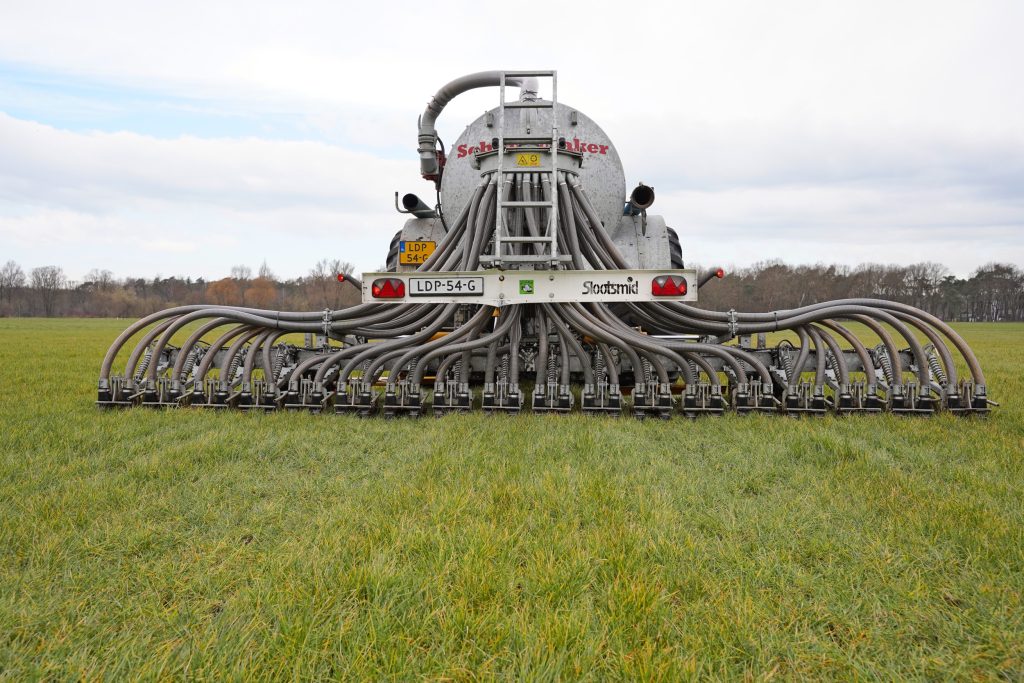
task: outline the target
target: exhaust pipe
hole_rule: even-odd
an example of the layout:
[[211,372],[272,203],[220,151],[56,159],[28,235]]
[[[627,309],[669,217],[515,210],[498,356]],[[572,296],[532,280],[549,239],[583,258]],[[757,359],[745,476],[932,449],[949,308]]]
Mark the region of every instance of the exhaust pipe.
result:
[[624,215],[639,215],[654,204],[655,196],[653,187],[647,186],[641,182],[631,193],[629,200],[625,205],[624,210]]
[[436,218],[437,214],[435,210],[427,205],[416,195],[412,193],[405,194],[401,200],[402,209],[398,205],[398,191],[395,194],[396,210],[400,213],[412,214],[417,218]]

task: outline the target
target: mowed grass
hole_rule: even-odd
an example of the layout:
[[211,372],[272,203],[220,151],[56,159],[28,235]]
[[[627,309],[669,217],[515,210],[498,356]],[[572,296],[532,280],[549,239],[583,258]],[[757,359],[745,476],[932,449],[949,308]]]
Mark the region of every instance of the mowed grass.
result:
[[142,410],[99,412],[93,405],[98,366],[106,347],[128,321],[0,319],[0,678],[115,679],[119,678],[437,680],[513,679],[846,678],[932,678],[1019,679],[1024,677],[1024,399],[1024,324],[960,325],[987,370],[991,397],[1003,404],[989,419],[865,417],[805,421],[765,416],[638,422],[631,419],[472,415],[410,421],[363,420],[327,415]]

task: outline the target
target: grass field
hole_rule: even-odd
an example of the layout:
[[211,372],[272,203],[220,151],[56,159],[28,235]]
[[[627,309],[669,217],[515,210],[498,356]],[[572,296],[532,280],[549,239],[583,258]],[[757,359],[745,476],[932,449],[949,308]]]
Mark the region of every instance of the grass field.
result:
[[805,421],[759,416],[668,422],[569,417],[450,416],[439,420],[390,421],[295,414],[262,415],[200,411],[97,411],[93,405],[99,359],[126,321],[4,320],[0,327],[0,678],[117,679],[128,677],[453,680],[491,679],[868,678],[1024,678],[1024,324],[962,325],[986,368],[991,397],[1003,404],[989,419],[865,417]]

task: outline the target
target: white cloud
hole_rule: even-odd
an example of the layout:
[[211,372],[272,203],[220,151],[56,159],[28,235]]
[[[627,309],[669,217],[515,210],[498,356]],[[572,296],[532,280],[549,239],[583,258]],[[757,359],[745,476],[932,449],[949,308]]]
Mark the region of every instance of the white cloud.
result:
[[[185,136],[161,140],[129,130],[108,133],[73,131],[0,114],[0,233],[5,249],[27,265],[60,261],[71,273],[104,266],[120,274],[185,273],[218,276],[240,261],[255,265],[265,257],[279,275],[297,275],[321,256],[345,258],[366,269],[378,266],[401,219],[391,209],[392,191],[429,191],[417,175],[414,122],[429,97],[444,82],[468,72],[497,67],[558,67],[560,97],[604,125],[623,157],[628,180],[653,182],[660,193],[656,209],[679,227],[687,252],[704,263],[782,258],[798,261],[942,260],[961,272],[988,260],[1024,260],[1024,90],[1019,84],[1024,6],[1017,2],[683,3],[624,7],[621,3],[481,5],[467,1],[381,5],[180,2],[164,7],[118,0],[104,3],[36,2],[6,6],[0,28],[0,63],[64,74],[66,79],[185,98],[267,122],[259,139]],[[132,105],[80,92],[38,94],[0,84],[0,111],[22,105],[59,112],[73,106],[94,117]],[[463,95],[444,112],[439,130],[449,144],[467,122],[497,102],[494,90]],[[289,116],[309,141],[275,141],[269,115]]]
[[[415,167],[322,143],[249,140],[156,139],[131,133],[73,133],[0,115],[0,145],[6,152],[0,159],[0,238],[31,260],[64,263],[72,273],[100,266],[121,273],[179,272],[210,277],[222,274],[235,262],[258,263],[266,258],[284,275],[301,275],[308,265],[327,255],[344,258],[370,270],[381,264],[391,236],[403,223],[391,206],[398,179],[416,180]],[[296,244],[304,244],[306,251],[292,252]],[[82,264],[83,253],[96,260]]]
[[937,189],[842,186],[826,187],[775,187],[768,189],[737,189],[706,192],[679,192],[658,198],[664,214],[676,217],[671,223],[679,230],[686,258],[707,265],[720,262],[741,265],[776,258],[793,263],[836,263],[940,261],[962,275],[984,263],[996,260],[1024,263],[1024,244],[1019,237],[1024,226],[1024,207],[1007,203],[992,203],[976,196],[972,188]]

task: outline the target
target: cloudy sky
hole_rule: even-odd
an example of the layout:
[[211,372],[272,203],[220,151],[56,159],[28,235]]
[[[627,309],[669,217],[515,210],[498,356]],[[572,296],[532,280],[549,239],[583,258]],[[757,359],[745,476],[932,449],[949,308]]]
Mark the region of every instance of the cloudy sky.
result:
[[[498,68],[553,68],[559,71],[559,99],[596,118],[620,149],[629,185],[642,180],[658,190],[657,210],[680,232],[687,261],[741,265],[776,258],[795,263],[940,261],[962,276],[989,261],[1024,261],[1024,2],[853,2],[494,3],[433,1],[414,5],[328,2],[48,2],[4,2],[0,15],[0,262],[13,258],[25,268],[57,263],[74,279],[97,267],[122,276],[185,275],[222,278],[235,265],[267,263],[279,277],[301,276],[320,258],[340,258],[368,271],[383,263],[389,240],[403,220],[392,209],[394,190],[430,195],[431,186],[418,177],[415,121],[429,97],[446,81],[469,72]],[[444,112],[439,128],[443,139],[453,140],[468,121],[497,102],[494,90],[464,94]]]

